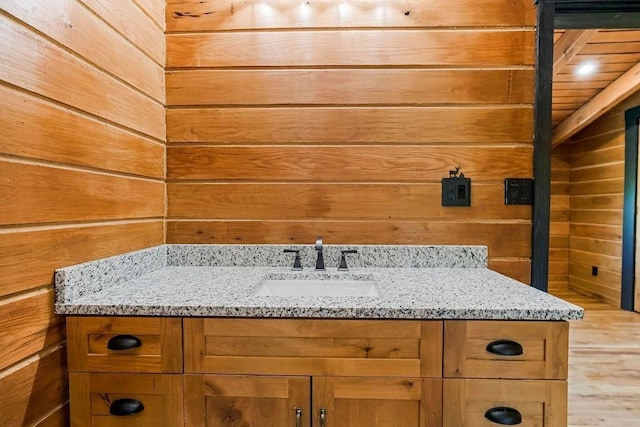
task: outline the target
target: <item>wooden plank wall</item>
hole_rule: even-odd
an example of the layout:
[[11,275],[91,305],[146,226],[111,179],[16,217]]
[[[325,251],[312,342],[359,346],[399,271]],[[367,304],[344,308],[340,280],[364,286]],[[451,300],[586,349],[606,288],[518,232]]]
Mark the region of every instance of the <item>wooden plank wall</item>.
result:
[[[399,0],[293,1],[167,0],[167,139],[168,243],[276,243],[311,244],[319,234],[326,243],[397,244],[488,244],[491,267],[528,282],[530,263],[531,207],[504,205],[504,177],[532,177],[532,158],[535,9],[531,0]],[[471,208],[441,208],[440,179],[457,165],[473,182]]]
[[[640,91],[574,137],[571,142],[571,189],[569,277],[569,288],[581,293],[596,297],[607,303],[618,307],[620,303],[622,257],[622,222],[624,187],[625,146],[625,110],[640,104]],[[592,274],[593,266],[598,267],[597,277]]]
[[551,212],[549,267],[549,292],[564,291],[568,288],[569,250],[570,182],[570,144],[562,144],[554,149],[552,153]]
[[164,243],[165,153],[164,69],[164,6],[162,2],[90,0],[0,0],[0,229],[0,423],[4,426],[68,426],[66,351],[63,319],[53,313],[53,273],[55,268]]

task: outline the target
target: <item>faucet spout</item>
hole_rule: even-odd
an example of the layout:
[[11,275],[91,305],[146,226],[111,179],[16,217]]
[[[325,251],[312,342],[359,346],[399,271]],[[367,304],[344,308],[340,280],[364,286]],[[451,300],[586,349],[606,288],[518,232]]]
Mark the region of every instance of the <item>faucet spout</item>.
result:
[[315,250],[319,252],[318,253],[315,270],[325,270],[324,260],[323,255],[323,245],[322,238],[319,236],[316,241],[315,246]]

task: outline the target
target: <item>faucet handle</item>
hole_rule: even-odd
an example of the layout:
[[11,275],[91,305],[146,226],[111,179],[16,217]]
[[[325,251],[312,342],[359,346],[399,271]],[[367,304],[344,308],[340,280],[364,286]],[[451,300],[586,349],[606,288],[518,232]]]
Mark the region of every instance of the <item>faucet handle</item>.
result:
[[295,257],[294,264],[292,268],[293,271],[299,271],[303,270],[303,268],[301,264],[301,259],[299,254],[300,250],[290,249],[284,249],[283,253],[296,253]]
[[353,254],[357,253],[357,250],[353,249],[349,249],[351,250],[341,250],[341,257],[338,269],[338,271],[348,271],[348,268],[346,260],[346,254]]
[[318,236],[315,245],[315,249],[317,252],[317,258],[315,270],[318,271],[324,271],[325,269],[324,259],[323,254],[323,246],[322,237]]

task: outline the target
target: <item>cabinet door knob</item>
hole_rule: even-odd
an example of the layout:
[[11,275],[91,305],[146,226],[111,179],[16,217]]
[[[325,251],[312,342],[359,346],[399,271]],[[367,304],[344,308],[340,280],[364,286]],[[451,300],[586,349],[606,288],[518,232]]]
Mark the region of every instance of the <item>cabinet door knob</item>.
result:
[[485,414],[485,418],[494,423],[502,425],[517,425],[522,423],[522,418],[521,413],[517,410],[513,408],[507,407],[496,407],[488,410]]
[[138,337],[130,335],[117,335],[108,340],[107,347],[110,350],[127,350],[140,347],[142,346],[142,341]]
[[301,427],[302,413],[302,408],[299,407],[295,407],[295,413],[296,427]]
[[322,407],[320,410],[320,427],[326,427],[326,412],[327,412],[326,408]]
[[487,345],[486,350],[491,353],[502,356],[518,356],[523,354],[523,349],[522,345],[517,342],[509,340],[498,340],[492,342]]
[[144,410],[144,405],[140,401],[133,399],[129,399],[125,398],[116,400],[111,403],[109,411],[111,415],[118,416],[126,416],[133,415],[140,412]]

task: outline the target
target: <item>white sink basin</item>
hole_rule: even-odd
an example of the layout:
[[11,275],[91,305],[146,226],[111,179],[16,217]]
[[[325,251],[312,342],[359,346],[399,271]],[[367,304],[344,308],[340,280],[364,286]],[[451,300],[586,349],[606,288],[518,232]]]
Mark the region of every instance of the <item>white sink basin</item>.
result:
[[359,279],[355,280],[341,279],[303,279],[288,278],[286,279],[265,279],[253,294],[255,296],[333,296],[331,297],[354,296],[379,297],[380,295],[378,288],[374,280],[367,280]]

